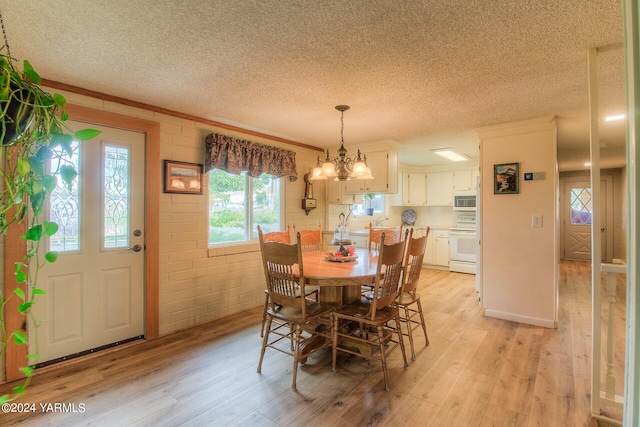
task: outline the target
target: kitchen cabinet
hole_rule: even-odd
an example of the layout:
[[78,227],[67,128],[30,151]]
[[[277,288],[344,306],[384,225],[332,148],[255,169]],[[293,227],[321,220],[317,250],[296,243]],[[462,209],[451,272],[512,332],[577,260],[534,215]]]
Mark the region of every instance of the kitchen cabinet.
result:
[[435,173],[427,173],[427,190],[426,195],[427,199],[426,206],[452,206],[453,196],[453,172],[439,172]]
[[425,255],[423,261],[423,265],[432,266],[443,268],[449,268],[449,230],[430,230],[427,240]]
[[449,253],[449,231],[438,230],[435,234],[434,251],[435,256],[434,259],[434,265],[448,267],[450,254]]
[[327,204],[349,204],[349,205],[362,203],[362,194],[349,194],[345,193],[345,181],[334,181],[330,179],[326,181],[326,198]]
[[393,150],[381,151],[366,153],[368,165],[374,178],[370,180],[356,180],[344,181],[343,194],[350,194],[377,193],[397,193],[398,189],[398,181],[397,152]]
[[350,238],[352,242],[352,246],[353,246],[357,248],[361,248],[366,249],[368,244],[368,237],[362,236],[350,236]]
[[403,172],[399,181],[398,186],[399,191],[392,200],[392,205],[397,206],[426,206],[427,202],[427,176],[425,173]]
[[477,189],[477,179],[479,175],[479,169],[473,169],[471,170],[467,170],[455,171],[453,181],[454,191],[473,191]]
[[413,229],[412,238],[419,238],[424,236],[426,232],[426,228],[422,227],[417,227],[405,226],[403,229],[403,237],[404,235],[405,230],[409,229]]
[[472,190],[475,191],[478,189],[479,182],[480,178],[480,173],[479,169],[474,169],[471,171],[472,185]]

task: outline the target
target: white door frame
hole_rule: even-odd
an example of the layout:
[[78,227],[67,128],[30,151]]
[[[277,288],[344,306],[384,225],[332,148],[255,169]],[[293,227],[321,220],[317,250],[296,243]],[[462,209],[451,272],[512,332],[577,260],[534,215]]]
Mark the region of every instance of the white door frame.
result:
[[625,379],[623,425],[627,427],[640,425],[640,407],[637,403],[640,399],[640,327],[640,278],[638,272],[638,265],[640,261],[640,253],[638,246],[640,239],[640,220],[637,215],[638,199],[640,195],[640,175],[637,168],[640,163],[640,149],[638,145],[640,137],[640,5],[637,0],[623,0],[624,38],[625,59],[627,83],[627,186],[628,197],[627,216],[629,222],[627,244],[628,251],[627,262],[627,324],[625,364]]

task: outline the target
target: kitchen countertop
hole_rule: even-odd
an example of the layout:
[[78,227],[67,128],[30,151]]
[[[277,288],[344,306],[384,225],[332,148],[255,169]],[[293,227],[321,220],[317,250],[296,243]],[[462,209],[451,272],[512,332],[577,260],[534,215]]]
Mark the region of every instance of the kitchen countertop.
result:
[[[349,234],[355,236],[365,236],[365,237],[369,236],[369,231],[368,227],[363,229],[351,230],[350,229]],[[452,226],[430,226],[430,230],[449,230]],[[403,226],[406,227],[412,227],[415,229],[423,229],[423,230],[427,228],[427,226],[419,225],[412,226]],[[400,228],[398,227],[379,227],[382,228]],[[333,234],[333,232],[324,231],[327,233]]]
[[[350,231],[351,236],[352,235],[361,236],[369,236],[369,228],[364,228],[366,229],[362,229]],[[376,228],[381,229],[398,229],[400,228],[396,226],[384,227],[385,226],[375,227],[374,225],[374,231]],[[421,227],[415,226],[412,228],[427,228],[425,227]],[[404,226],[406,230],[406,228],[408,226]]]

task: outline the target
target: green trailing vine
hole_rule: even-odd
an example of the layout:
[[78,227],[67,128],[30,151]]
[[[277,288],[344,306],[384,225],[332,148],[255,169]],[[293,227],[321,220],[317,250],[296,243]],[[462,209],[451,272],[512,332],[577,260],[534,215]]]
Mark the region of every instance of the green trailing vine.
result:
[[[43,266],[57,260],[59,254],[53,250],[43,254],[39,246],[58,231],[58,224],[43,220],[45,202],[59,184],[72,188],[78,173],[72,164],[61,160],[73,156],[73,141],[85,141],[96,137],[100,132],[91,128],[73,132],[65,123],[69,118],[65,110],[66,100],[61,94],[50,94],[40,89],[41,78],[26,59],[20,72],[14,64],[15,60],[11,57],[5,35],[5,45],[0,51],[0,233],[5,234],[7,229],[17,223],[27,221],[27,231],[21,238],[26,241],[27,250],[24,259],[15,261],[15,278],[19,286],[11,293],[5,296],[4,289],[0,286],[0,356],[4,353],[10,340],[19,345],[28,345],[29,338],[24,330],[7,331],[5,317],[5,306],[11,298],[19,298],[18,312],[37,327],[43,321],[32,317],[31,308],[45,291],[37,287],[38,273]],[[13,400],[24,394],[33,374],[33,365],[20,368],[25,377],[24,382],[13,388],[12,393],[0,396],[0,404]],[[27,356],[30,361],[37,360],[37,351]],[[37,347],[37,335],[32,340]]]

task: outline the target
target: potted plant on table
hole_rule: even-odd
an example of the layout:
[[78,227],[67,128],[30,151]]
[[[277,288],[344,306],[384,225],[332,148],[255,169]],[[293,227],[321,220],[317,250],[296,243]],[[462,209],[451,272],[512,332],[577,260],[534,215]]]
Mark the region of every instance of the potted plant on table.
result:
[[[18,286],[8,296],[0,287],[0,355],[4,352],[10,339],[20,346],[28,343],[26,330],[7,331],[4,314],[6,303],[11,298],[19,298],[18,310],[21,315],[28,316],[36,296],[45,293],[36,286],[38,269],[48,262],[54,262],[58,256],[56,252],[48,252],[42,256],[39,250],[39,245],[43,238],[52,236],[58,229],[57,224],[41,219],[45,201],[58,185],[58,180],[70,188],[78,174],[71,162],[57,161],[71,156],[73,152],[72,144],[74,140],[85,141],[98,135],[99,131],[87,128],[73,133],[66,124],[68,116],[65,111],[66,99],[60,94],[49,94],[40,88],[41,78],[28,61],[24,60],[22,71],[14,65],[15,61],[10,54],[1,14],[0,21],[5,38],[5,45],[0,51],[0,233],[5,234],[8,227],[27,220],[27,230],[23,238],[27,244],[26,256],[21,260],[16,260],[14,273]],[[0,404],[14,399],[24,393],[33,371],[32,367],[26,366],[20,369],[26,378],[25,382],[13,389],[13,394],[0,396]],[[31,354],[28,358],[32,359],[38,355]]]

